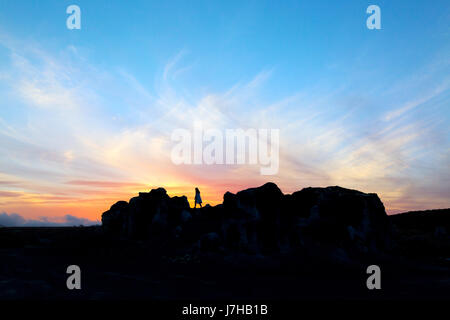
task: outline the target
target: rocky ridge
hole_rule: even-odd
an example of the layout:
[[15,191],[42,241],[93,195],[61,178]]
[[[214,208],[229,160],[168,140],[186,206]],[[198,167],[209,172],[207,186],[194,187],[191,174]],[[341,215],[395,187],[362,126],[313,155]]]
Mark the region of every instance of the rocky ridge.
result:
[[321,188],[308,188],[286,195],[273,183],[267,183],[259,187],[243,190],[236,193],[225,192],[222,204],[195,209],[190,208],[187,197],[170,197],[164,188],[153,189],[149,192],[142,192],[128,202],[120,200],[102,215],[102,227],[111,237],[147,240],[162,243],[170,243],[189,248],[204,251],[223,251],[230,250],[254,254],[286,253],[309,248],[328,248],[332,251],[339,250],[345,255],[349,253],[375,253],[389,248],[391,244],[391,226],[383,204],[376,194],[369,194],[336,186]]

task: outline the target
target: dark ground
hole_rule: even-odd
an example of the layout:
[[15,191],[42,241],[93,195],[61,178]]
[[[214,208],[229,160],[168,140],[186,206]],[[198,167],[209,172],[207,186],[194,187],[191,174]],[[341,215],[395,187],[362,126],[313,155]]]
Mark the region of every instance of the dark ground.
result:
[[[101,227],[7,228],[0,228],[0,300],[102,300],[115,299],[194,300],[311,300],[347,299],[366,300],[403,300],[407,299],[434,300],[450,300],[450,241],[448,235],[436,237],[435,232],[436,222],[427,224],[423,219],[435,219],[433,215],[423,216],[407,214],[390,218],[396,225],[396,246],[390,253],[362,258],[357,262],[340,264],[338,259],[329,259],[315,255],[313,250],[292,255],[278,255],[267,257],[234,253],[207,253],[195,255],[177,255],[176,251],[166,252],[143,241],[114,240],[103,234]],[[81,267],[82,290],[67,290],[66,285],[66,267],[75,264]],[[374,263],[381,267],[381,290],[368,290],[366,286],[366,267]],[[440,225],[444,216],[450,217],[446,212],[438,217]]]

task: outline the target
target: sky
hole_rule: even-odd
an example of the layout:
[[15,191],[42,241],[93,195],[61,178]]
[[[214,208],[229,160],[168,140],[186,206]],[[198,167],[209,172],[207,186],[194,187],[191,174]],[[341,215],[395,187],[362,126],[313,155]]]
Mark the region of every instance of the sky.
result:
[[[59,223],[99,221],[102,213],[118,200],[125,200],[156,187],[164,187],[170,195],[187,195],[192,206],[195,186],[200,188],[204,203],[222,203],[223,194],[273,181],[287,194],[308,186],[322,187],[334,185],[379,194],[389,214],[412,210],[450,207],[450,27],[450,1],[319,1],[49,1],[24,1],[0,0],[0,215],[33,226],[37,221]],[[171,159],[172,134],[175,129],[193,130],[195,123],[218,130],[259,128],[279,129],[279,172],[272,176],[261,175],[258,164],[228,165],[175,165]],[[366,8],[374,3],[381,10],[381,29],[368,29]],[[81,11],[81,29],[68,29],[66,7],[77,4]]]

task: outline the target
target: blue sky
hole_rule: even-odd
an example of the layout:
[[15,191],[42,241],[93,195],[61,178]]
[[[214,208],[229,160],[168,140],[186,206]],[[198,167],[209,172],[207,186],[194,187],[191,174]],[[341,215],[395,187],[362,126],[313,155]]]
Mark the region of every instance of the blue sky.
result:
[[[449,117],[450,113],[449,40],[450,3],[446,1],[73,1],[0,1],[0,212],[14,212],[28,217],[77,215],[94,219],[119,197],[128,198],[144,187],[163,185],[173,194],[190,193],[193,185],[199,185],[210,202],[220,202],[223,192],[266,182],[256,169],[248,166],[218,167],[177,167],[170,163],[170,134],[175,128],[188,127],[199,120],[214,128],[280,128],[280,173],[272,178],[286,193],[308,186],[340,185],[379,194],[389,212],[450,206]],[[81,30],[66,29],[66,8],[74,3],[81,8]],[[381,8],[381,30],[368,30],[366,8],[373,3]]]

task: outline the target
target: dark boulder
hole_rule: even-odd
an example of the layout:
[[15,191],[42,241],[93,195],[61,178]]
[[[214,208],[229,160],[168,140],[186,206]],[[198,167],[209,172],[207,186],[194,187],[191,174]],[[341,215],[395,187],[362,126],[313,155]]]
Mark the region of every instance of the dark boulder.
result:
[[286,198],[284,210],[290,212],[300,229],[300,233],[305,238],[342,247],[356,246],[364,251],[383,249],[387,247],[390,237],[390,224],[383,204],[376,194],[368,194],[335,186],[324,188],[306,188],[293,194]]
[[102,226],[106,232],[113,234],[118,234],[123,233],[126,226],[126,221],[128,214],[128,210],[129,206],[126,201],[119,201],[112,205],[109,210],[102,214]]
[[130,199],[129,203],[121,201],[112,206],[110,210],[102,214],[102,225],[110,232],[128,237],[145,238],[149,236],[164,233],[176,228],[182,221],[186,219],[186,211],[190,210],[189,204],[185,196],[179,197],[169,197],[164,188],[154,189],[147,193],[139,193],[139,196]]
[[280,218],[282,214],[280,208],[283,194],[279,188],[273,183],[267,183],[262,186],[257,188],[251,188],[241,191],[235,194],[228,192],[224,195],[224,212],[223,230],[226,241],[230,246],[244,249],[252,251],[259,251],[263,248],[269,250],[277,248],[280,230]]

